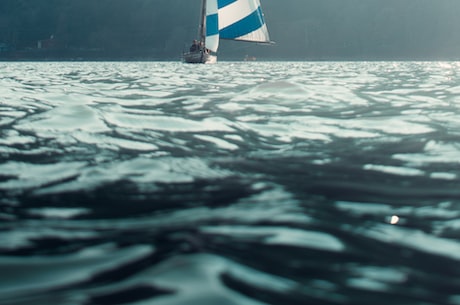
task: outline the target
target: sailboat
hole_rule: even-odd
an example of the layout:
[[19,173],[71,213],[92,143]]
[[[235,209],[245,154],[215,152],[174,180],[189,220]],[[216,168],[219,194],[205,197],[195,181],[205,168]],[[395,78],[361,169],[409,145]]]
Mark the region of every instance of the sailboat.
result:
[[260,0],[202,0],[200,24],[199,29],[199,39],[195,40],[189,51],[183,54],[183,61],[187,63],[213,63],[217,62],[217,52],[219,45],[219,40],[223,39],[263,43],[271,43],[263,14],[261,9]]

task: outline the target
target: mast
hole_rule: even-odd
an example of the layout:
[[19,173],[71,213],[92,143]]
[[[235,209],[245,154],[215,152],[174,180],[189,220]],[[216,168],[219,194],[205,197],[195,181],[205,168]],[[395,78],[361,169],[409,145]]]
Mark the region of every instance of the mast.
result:
[[206,39],[206,12],[207,0],[202,0],[201,20],[200,25],[200,41],[205,47]]

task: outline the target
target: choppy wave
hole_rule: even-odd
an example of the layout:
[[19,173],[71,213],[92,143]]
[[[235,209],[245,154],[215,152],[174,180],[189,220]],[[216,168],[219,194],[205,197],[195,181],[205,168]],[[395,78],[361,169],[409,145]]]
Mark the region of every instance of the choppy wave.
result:
[[460,64],[455,62],[311,62],[220,63],[213,66],[191,66],[178,63],[64,63],[0,63],[0,303],[5,305],[46,304],[445,304],[460,304],[460,189],[460,119]]

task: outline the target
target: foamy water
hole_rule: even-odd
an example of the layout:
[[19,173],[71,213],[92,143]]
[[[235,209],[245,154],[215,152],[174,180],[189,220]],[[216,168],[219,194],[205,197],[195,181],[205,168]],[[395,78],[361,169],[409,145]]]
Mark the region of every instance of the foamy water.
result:
[[460,239],[460,118],[460,64],[453,62],[303,62],[221,63],[207,67],[165,62],[50,63],[0,63],[0,304],[391,304],[460,304]]

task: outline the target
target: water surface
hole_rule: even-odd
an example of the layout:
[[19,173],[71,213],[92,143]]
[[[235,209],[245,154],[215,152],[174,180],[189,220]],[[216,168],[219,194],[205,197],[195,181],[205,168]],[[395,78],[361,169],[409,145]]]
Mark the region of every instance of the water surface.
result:
[[277,62],[234,63],[224,62],[207,67],[168,62],[51,63],[0,63],[0,303],[5,305],[52,304],[385,304],[460,304],[460,186],[460,64],[455,62]]

